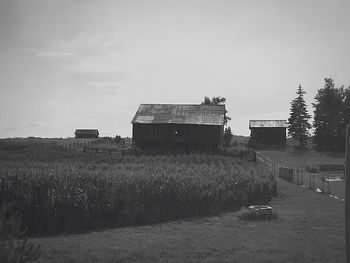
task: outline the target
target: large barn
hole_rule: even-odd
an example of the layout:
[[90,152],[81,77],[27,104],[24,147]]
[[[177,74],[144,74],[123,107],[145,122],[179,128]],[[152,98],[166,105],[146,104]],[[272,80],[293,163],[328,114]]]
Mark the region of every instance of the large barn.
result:
[[286,120],[250,120],[249,124],[249,128],[251,132],[249,144],[252,146],[286,146],[286,129],[288,125]]
[[133,126],[133,143],[135,147],[142,150],[151,151],[163,150],[191,152],[192,151],[217,151],[222,147],[224,126],[225,106],[223,105],[214,106],[210,105],[170,104],[141,104],[131,122]]
[[98,130],[96,129],[76,129],[75,132],[75,138],[98,138],[99,134]]

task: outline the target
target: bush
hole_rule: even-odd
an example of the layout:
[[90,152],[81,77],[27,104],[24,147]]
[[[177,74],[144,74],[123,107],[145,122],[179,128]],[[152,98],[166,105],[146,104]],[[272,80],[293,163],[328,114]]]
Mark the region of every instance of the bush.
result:
[[0,262],[5,263],[21,263],[33,261],[38,259],[40,254],[40,247],[32,245],[25,236],[26,231],[21,229],[22,227],[22,223],[20,217],[17,213],[12,212],[9,205],[2,205],[0,212]]

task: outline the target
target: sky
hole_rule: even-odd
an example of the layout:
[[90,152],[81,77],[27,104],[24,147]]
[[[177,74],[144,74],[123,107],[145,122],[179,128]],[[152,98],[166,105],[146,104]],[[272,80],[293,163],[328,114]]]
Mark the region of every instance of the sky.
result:
[[196,104],[202,102],[204,97],[222,96],[226,98],[226,108],[232,120],[228,124],[235,135],[249,135],[249,119],[288,119],[291,100],[296,97],[296,89],[300,83],[306,92],[305,99],[311,114],[313,110],[311,105],[318,89],[323,87],[325,78],[333,78],[336,86],[350,86],[350,15],[350,1],[346,0],[232,0],[170,1],[166,0],[84,1],[71,0],[0,0],[0,138],[13,137],[73,137],[76,128],[98,128],[101,136],[113,136],[131,137],[132,131],[131,121],[140,103],[163,103]]

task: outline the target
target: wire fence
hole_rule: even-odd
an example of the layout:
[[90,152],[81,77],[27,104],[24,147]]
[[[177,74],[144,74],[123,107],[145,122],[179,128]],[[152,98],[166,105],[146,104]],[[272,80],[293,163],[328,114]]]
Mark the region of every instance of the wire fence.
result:
[[258,152],[254,151],[256,155],[257,162],[263,162],[270,168],[272,173],[277,180],[277,176],[278,177],[302,187],[321,193],[327,194],[334,198],[344,202],[344,181],[343,183],[344,175],[344,165],[336,164],[324,164],[320,165],[316,168],[311,168],[299,167],[282,163],[278,161],[270,159],[269,157],[265,156]]

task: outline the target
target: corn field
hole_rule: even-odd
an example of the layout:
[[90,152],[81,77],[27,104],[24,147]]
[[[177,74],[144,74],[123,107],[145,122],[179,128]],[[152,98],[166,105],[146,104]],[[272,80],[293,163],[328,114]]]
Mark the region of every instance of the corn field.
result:
[[[22,216],[23,223],[28,229],[28,233],[34,235],[45,235],[63,233],[73,233],[107,227],[152,223],[192,216],[215,214],[222,211],[238,209],[243,206],[267,203],[276,192],[276,183],[271,173],[263,166],[251,163],[244,159],[225,157],[217,155],[201,154],[173,156],[125,156],[116,160],[108,159],[91,160],[92,156],[73,156],[64,149],[48,146],[44,147],[45,154],[29,155],[24,159],[23,149],[9,150],[0,147],[1,153],[11,151],[4,160],[0,160],[0,206],[11,203]],[[36,151],[40,151],[40,146],[36,146]],[[59,153],[49,153],[50,149]],[[15,158],[17,153],[22,157]]]

